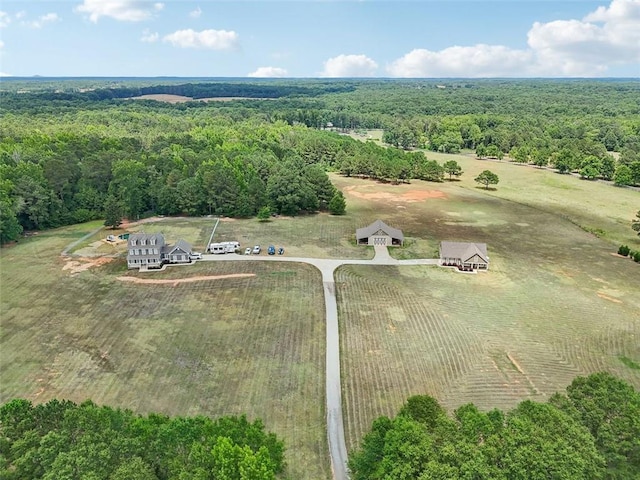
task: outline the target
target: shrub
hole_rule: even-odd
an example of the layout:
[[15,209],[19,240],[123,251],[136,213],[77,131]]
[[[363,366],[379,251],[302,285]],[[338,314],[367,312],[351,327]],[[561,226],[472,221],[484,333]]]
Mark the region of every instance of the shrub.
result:
[[640,251],[635,251],[637,252],[634,252],[632,257],[635,262],[640,263]]
[[629,255],[631,250],[630,249],[629,247],[625,245],[621,245],[618,250],[618,254],[626,257],[627,256]]

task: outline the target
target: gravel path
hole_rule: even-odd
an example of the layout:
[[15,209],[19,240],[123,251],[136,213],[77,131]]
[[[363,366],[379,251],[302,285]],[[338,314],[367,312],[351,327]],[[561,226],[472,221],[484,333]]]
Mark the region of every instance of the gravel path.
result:
[[326,393],[327,435],[333,475],[334,480],[349,480],[347,465],[348,458],[345,440],[342,409],[341,390],[340,349],[338,315],[334,276],[335,269],[342,265],[439,265],[439,259],[422,259],[398,260],[391,257],[386,246],[375,246],[375,257],[370,260],[342,259],[322,259],[298,257],[243,255],[234,254],[218,255],[203,255],[202,261],[271,261],[304,263],[312,265],[319,269],[322,275],[325,303],[326,327]]

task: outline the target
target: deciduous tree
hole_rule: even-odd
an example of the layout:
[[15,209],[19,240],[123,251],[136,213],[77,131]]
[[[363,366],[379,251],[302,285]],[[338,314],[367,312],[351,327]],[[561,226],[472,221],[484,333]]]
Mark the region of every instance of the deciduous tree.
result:
[[451,181],[453,175],[457,176],[458,177],[463,173],[462,168],[455,160],[451,160],[444,162],[443,167],[446,173],[448,173]]
[[485,185],[485,188],[488,189],[489,185],[493,185],[498,184],[499,180],[499,176],[489,170],[485,170],[479,174],[474,180],[479,183]]

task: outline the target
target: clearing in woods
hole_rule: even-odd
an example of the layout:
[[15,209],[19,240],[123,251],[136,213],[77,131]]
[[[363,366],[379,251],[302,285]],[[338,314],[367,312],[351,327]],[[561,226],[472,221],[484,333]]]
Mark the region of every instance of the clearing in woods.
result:
[[[267,221],[222,219],[215,241],[238,240],[244,246],[284,245],[287,256],[330,258],[373,258],[372,248],[355,246],[354,230],[379,218],[405,232],[406,246],[390,251],[397,258],[428,258],[436,256],[439,240],[486,241],[491,259],[490,272],[471,276],[429,266],[343,266],[335,273],[341,332],[343,406],[348,447],[354,448],[377,416],[394,414],[409,394],[432,394],[449,409],[471,401],[483,408],[511,406],[525,398],[544,400],[553,392],[562,389],[577,375],[605,369],[640,387],[640,341],[640,296],[638,292],[639,265],[611,254],[621,242],[640,249],[640,243],[628,224],[640,205],[638,192],[515,165],[427,153],[440,162],[455,158],[465,170],[460,181],[393,185],[332,174],[332,181],[346,193],[347,216],[313,215]],[[206,262],[149,274],[129,273],[121,259],[98,266],[91,253],[115,254],[125,249],[99,243],[109,231],[103,231],[79,245],[75,252],[86,257],[92,268],[62,268],[74,260],[59,258],[58,252],[100,224],[94,223],[41,233],[0,252],[3,317],[0,341],[0,402],[19,395],[39,402],[62,397],[80,401],[86,398],[143,412],[220,415],[244,412],[264,419],[266,426],[286,440],[290,478],[313,479],[330,477],[325,428],[324,397],[325,326],[321,275],[311,266],[270,262]],[[182,237],[204,252],[214,219],[174,219],[130,226],[129,231],[163,232],[170,243]],[[487,167],[499,174],[500,182],[494,191],[481,190],[472,179]],[[171,281],[167,284],[134,284],[117,280],[121,276]],[[240,278],[213,278],[187,283],[182,278],[256,274]]]
[[[325,326],[321,274],[311,266],[298,264],[208,262],[146,274],[127,272],[123,259],[97,266],[88,258],[89,270],[62,270],[70,261],[59,256],[61,249],[96,226],[87,224],[41,233],[3,250],[0,257],[2,314],[0,345],[0,403],[19,396],[40,403],[56,397],[80,402],[90,398],[96,402],[130,409],[141,413],[155,411],[167,414],[220,416],[246,413],[249,418],[263,418],[266,428],[285,440],[288,478],[315,480],[330,477],[324,407]],[[155,283],[135,284],[118,278],[123,277]],[[171,224],[172,234],[180,235],[180,228]]]

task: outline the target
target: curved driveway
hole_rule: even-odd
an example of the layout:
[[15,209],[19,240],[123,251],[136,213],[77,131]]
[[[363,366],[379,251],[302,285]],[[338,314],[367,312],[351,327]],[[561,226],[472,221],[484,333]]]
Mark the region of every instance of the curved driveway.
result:
[[340,351],[338,315],[334,276],[335,269],[342,265],[439,265],[439,259],[428,259],[396,260],[389,255],[386,246],[375,246],[375,257],[370,260],[342,259],[324,259],[295,257],[239,255],[235,254],[219,255],[203,255],[203,261],[226,261],[230,260],[241,261],[271,261],[304,263],[312,265],[319,269],[322,275],[325,302],[326,322],[326,393],[327,435],[333,475],[334,480],[348,480],[347,457],[342,410],[341,388]]

